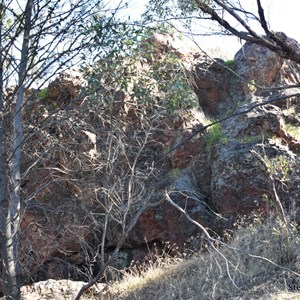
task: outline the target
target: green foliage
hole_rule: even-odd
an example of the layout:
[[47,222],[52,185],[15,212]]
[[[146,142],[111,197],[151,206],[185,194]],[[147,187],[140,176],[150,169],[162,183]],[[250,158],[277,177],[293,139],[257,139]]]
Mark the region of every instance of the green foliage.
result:
[[180,175],[180,171],[179,168],[173,168],[169,173],[169,177],[172,178],[176,178]]
[[208,4],[212,4],[212,0],[192,0],[188,1],[184,0],[173,1],[169,0],[150,0],[147,9],[147,11],[144,16],[148,20],[153,20],[156,16],[160,19],[172,16],[177,18],[189,16],[191,14],[196,12],[199,13],[199,8],[203,4],[207,5]]
[[142,39],[143,29],[141,26],[130,25],[125,21],[116,20],[114,16],[108,16],[101,14],[97,15],[94,15],[91,21],[86,23],[82,23],[79,25],[79,29],[82,33],[82,35],[91,37],[92,41],[89,48],[89,52],[82,55],[82,62],[89,62],[89,58],[88,54],[93,58],[93,61],[109,57],[112,58],[129,55],[131,51],[139,45],[136,43]]
[[199,10],[199,6],[200,8],[201,4],[205,4],[207,5],[211,3],[213,1],[208,0],[204,0],[198,1],[194,0],[190,1],[182,0],[178,0],[178,5],[182,12],[182,13],[186,15],[189,14],[200,11]]
[[230,69],[235,70],[235,61],[233,60],[227,60],[226,62],[225,60],[225,65],[230,68]]
[[[159,104],[165,107],[168,113],[172,113],[177,110],[191,108],[197,106],[197,102],[196,97],[189,86],[189,82],[183,67],[175,54],[171,53],[166,53],[161,59],[153,60],[153,62],[149,64],[149,70],[142,75],[139,81],[143,81],[143,85],[137,82],[139,89],[136,89],[135,97],[137,98],[139,103],[144,103],[155,100],[145,97],[145,94],[150,95],[154,88],[153,83],[155,83],[157,90],[156,96],[159,100]],[[142,89],[144,93],[139,93]]]
[[[105,52],[101,46],[102,40],[98,37],[100,33],[103,34],[103,25],[94,24],[88,30],[95,30],[95,44],[90,52],[99,51],[100,60],[94,65],[86,71],[88,83],[91,90],[99,89],[99,83],[103,85],[107,90],[112,91],[121,90],[129,96],[132,102],[143,105],[148,108],[152,108],[157,105],[164,108],[168,114],[180,109],[191,108],[197,106],[197,100],[195,95],[190,87],[188,78],[181,63],[176,54],[171,52],[163,53],[157,53],[157,46],[151,43],[151,39],[152,35],[162,29],[164,33],[172,29],[167,25],[162,24],[157,27],[145,27],[137,30],[135,27],[124,24],[113,27],[107,34],[113,46],[109,49],[109,40],[105,44]],[[110,104],[114,97],[106,97],[102,92],[91,95],[90,100]],[[104,22],[101,18],[94,21]]]
[[43,100],[47,98],[48,94],[48,88],[42,88],[44,89],[40,89],[37,94],[38,98],[43,99]]
[[221,123],[217,123],[208,128],[208,129],[204,137],[205,145],[208,149],[209,148],[216,144],[216,143],[225,142],[227,141],[227,138],[225,137],[223,132]]

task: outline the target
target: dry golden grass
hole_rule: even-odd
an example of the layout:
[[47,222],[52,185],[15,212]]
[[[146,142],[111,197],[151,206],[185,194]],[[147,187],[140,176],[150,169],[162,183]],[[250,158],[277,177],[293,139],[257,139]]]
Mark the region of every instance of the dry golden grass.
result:
[[286,130],[289,135],[295,139],[299,141],[300,141],[300,127],[298,126],[297,126],[290,124],[286,124]]
[[300,237],[297,227],[291,223],[287,226],[279,218],[271,217],[265,222],[258,218],[252,222],[242,222],[228,243],[229,248],[221,245],[217,245],[218,252],[208,246],[203,253],[187,258],[180,256],[174,258],[169,256],[158,257],[154,263],[149,262],[145,268],[133,268],[124,275],[123,279],[110,285],[110,293],[106,299],[115,299],[130,300],[141,299],[171,300],[178,299],[186,300],[217,299],[262,299],[267,300],[300,299],[300,294],[296,291],[291,291],[290,284],[296,284],[292,287],[300,286],[299,264],[300,244]]

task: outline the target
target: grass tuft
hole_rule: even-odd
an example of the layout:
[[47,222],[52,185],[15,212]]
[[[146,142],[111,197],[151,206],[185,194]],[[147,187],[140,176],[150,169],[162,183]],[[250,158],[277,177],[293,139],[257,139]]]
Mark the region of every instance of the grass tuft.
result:
[[187,259],[182,256],[173,257],[169,255],[157,256],[154,263],[149,261],[143,266],[132,268],[129,272],[125,273],[123,279],[111,285],[109,299],[155,299],[159,300],[188,299],[283,299],[300,299],[300,293],[291,290],[291,283],[300,285],[300,274],[296,275],[300,269],[300,236],[296,225],[291,222],[287,225],[279,218],[275,216],[264,218],[257,216],[249,220],[245,219],[238,222],[236,232],[229,238],[228,247],[215,243],[220,253],[216,252],[211,246],[207,246],[201,253],[196,253]]
[[208,128],[206,133],[204,136],[204,140],[206,148],[210,148],[216,144],[219,143],[223,143],[227,142],[227,139],[224,134],[221,123],[217,123]]

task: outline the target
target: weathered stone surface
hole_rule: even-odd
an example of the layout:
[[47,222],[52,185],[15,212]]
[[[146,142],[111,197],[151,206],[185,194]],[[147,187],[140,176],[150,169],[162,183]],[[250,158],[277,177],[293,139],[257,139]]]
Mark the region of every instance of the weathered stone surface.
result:
[[160,58],[165,53],[169,53],[171,52],[176,54],[179,58],[183,58],[184,57],[189,53],[187,49],[183,43],[177,37],[172,34],[170,34],[155,33],[152,37],[143,42],[142,48],[146,49],[147,50],[153,55],[154,54],[156,58]]
[[[72,300],[76,297],[78,292],[81,288],[86,282],[66,280],[55,280],[49,279],[49,280],[36,283],[29,286],[23,286],[21,290],[23,300],[47,300],[51,299],[60,300]],[[103,284],[97,284],[90,288],[87,292],[83,294],[82,299],[90,299],[95,297],[95,299],[101,296],[102,293],[107,289],[107,285]]]
[[[261,86],[272,87],[279,84],[296,82],[298,71],[290,72],[290,64],[260,46],[248,44],[235,57],[235,70],[247,83],[240,83],[238,77],[232,76],[222,61],[213,62],[202,55],[189,55],[188,68],[194,79],[194,89],[202,109],[208,115],[219,116],[249,111],[222,122],[222,136],[208,146],[203,132],[189,139],[195,132],[200,130],[208,120],[198,109],[177,112],[170,116],[164,115],[157,117],[153,123],[144,122],[149,113],[144,106],[129,102],[124,91],[115,92],[115,104],[109,109],[114,113],[107,118],[97,111],[90,111],[79,120],[78,111],[70,109],[67,116],[59,113],[54,116],[50,126],[41,129],[24,148],[23,172],[32,167],[22,184],[22,211],[20,259],[25,277],[35,280],[50,278],[80,278],[82,268],[91,268],[94,273],[97,263],[94,258],[102,242],[105,200],[115,203],[126,209],[126,201],[129,197],[128,184],[131,174],[134,159],[141,147],[145,147],[135,166],[134,173],[137,179],[137,186],[132,185],[142,202],[161,200],[165,192],[195,220],[215,232],[220,233],[237,217],[257,210],[264,212],[274,208],[269,172],[273,171],[276,189],[284,208],[295,211],[295,219],[300,219],[295,210],[300,208],[299,139],[299,110],[288,111],[298,100],[296,96],[290,103],[274,103],[260,107],[261,103],[271,97],[289,92],[253,89],[247,84],[252,81]],[[130,234],[115,264],[115,268],[122,268],[134,260],[143,260],[147,254],[148,245],[167,243],[176,244],[181,250],[188,242],[188,247],[197,250],[201,247],[201,238],[190,239],[201,234],[198,227],[192,226],[188,220],[166,201],[161,206],[144,211]],[[77,83],[75,78],[61,76],[49,89],[48,97],[58,104],[63,104],[77,96],[84,82]],[[25,129],[30,135],[38,124],[51,117],[49,106],[41,104],[41,109],[29,110],[24,122],[32,122]],[[121,231],[120,223],[115,220],[110,222],[105,237],[106,254],[111,254],[119,239]],[[152,42],[157,48],[160,55],[169,50],[183,57],[174,45],[172,37],[156,36]],[[149,170],[155,174],[144,182],[143,173]],[[255,151],[268,162],[264,165],[257,157]],[[56,148],[50,155],[46,152],[55,144]],[[118,197],[110,193],[117,188]],[[109,148],[105,147],[109,141],[113,145]],[[31,165],[39,157],[38,164]],[[230,99],[235,105],[229,105]],[[148,137],[144,145],[145,137],[147,133]]]
[[280,71],[283,61],[280,57],[273,52],[262,46],[250,43],[246,43],[236,54],[234,59],[236,67],[235,69],[236,73],[240,76],[247,82],[252,82],[260,86],[265,87],[269,87],[274,86],[275,83],[279,81],[280,77]]
[[90,221],[86,220],[84,214],[80,213],[80,209],[77,203],[69,203],[69,207],[66,203],[57,204],[56,208],[51,204],[40,203],[32,199],[27,205],[22,216],[21,228],[22,232],[19,260],[23,271],[23,279],[30,278],[33,280],[38,280],[50,278],[56,279],[67,278],[76,278],[77,270],[84,261],[84,255],[82,251],[82,245],[90,243],[93,239],[92,231],[89,226]]
[[213,116],[217,115],[219,112],[219,108],[220,102],[225,100],[229,94],[229,87],[230,71],[224,67],[224,62],[221,60],[217,60],[213,61],[210,59],[204,56],[197,57],[195,54],[193,63],[190,71],[193,83],[193,88],[198,98],[199,104],[203,111]]
[[[79,96],[80,90],[87,85],[87,82],[85,81],[81,72],[73,70],[69,70],[59,74],[58,78],[57,78],[49,84],[47,93],[47,97],[58,105],[64,105],[68,103],[72,99],[74,99]],[[80,104],[84,99],[79,99],[81,100],[76,102],[76,105]]]
[[[245,93],[253,93],[260,95],[272,94],[275,91],[269,90],[266,91],[262,88],[269,88],[277,85],[294,84],[298,82],[299,78],[299,68],[296,64],[281,58],[273,52],[262,46],[247,42],[243,46],[237,53],[234,58],[235,64],[235,72],[246,82],[241,85]],[[251,85],[252,83],[258,86],[258,87]]]
[[[240,215],[246,214],[254,210],[264,209],[264,195],[268,193],[269,188],[268,181],[260,163],[250,151],[251,149],[251,143],[246,144],[233,141],[220,145],[214,149],[214,154],[212,158],[211,183],[211,199],[218,211],[222,214],[231,215],[229,214]],[[252,147],[254,146],[252,142]]]
[[[185,245],[191,237],[200,235],[201,231],[198,227],[190,224],[190,221],[175,208],[167,202],[166,202],[159,207],[154,209],[150,209],[144,212],[140,218],[137,224],[130,234],[129,239],[137,246],[143,245],[146,241],[149,243],[154,241],[159,242],[169,242],[171,246],[174,244],[180,248],[178,249],[183,249]],[[169,194],[173,201],[187,211],[190,217],[201,224],[205,227],[211,228],[215,218],[206,203],[205,199],[199,194],[195,180],[187,169],[181,172],[176,170],[177,174],[171,171],[169,176],[176,176],[172,180],[173,189]]]
[[[278,91],[270,88],[287,84],[296,84],[299,80],[299,66],[294,63],[283,59],[265,47],[247,42],[236,54],[233,62],[232,71],[226,66],[225,62],[219,59],[213,60],[201,54],[193,54],[193,58],[188,58],[189,72],[192,79],[193,88],[198,98],[200,107],[210,116],[218,116],[237,108],[238,103],[253,95],[266,97],[267,96],[276,96],[285,95],[288,93],[296,93],[300,89],[289,89],[289,91]],[[284,101],[280,101],[273,103],[282,108],[288,108],[297,103],[297,99],[290,98]]]
[[197,137],[193,138],[192,136],[194,132],[204,126],[205,118],[202,112],[197,109],[193,109],[189,110],[176,112],[171,116],[162,120],[159,125],[159,129],[152,142],[157,146],[164,150],[169,152],[168,157],[170,160],[172,168],[178,168],[182,169],[190,166],[197,155],[203,152],[203,146],[204,148],[203,140]]
[[[210,158],[210,166],[207,165],[206,161],[198,157],[198,165],[204,167],[206,176],[197,175],[199,187],[203,187],[204,194],[208,196],[219,213],[227,215],[241,215],[248,214],[254,210],[261,211],[268,209],[268,199],[274,198],[270,184],[269,172],[277,173],[279,170],[270,168],[271,161],[275,162],[285,155],[287,161],[291,162],[293,157],[290,150],[294,149],[295,145],[298,141],[289,142],[288,134],[286,133],[284,116],[281,110],[277,107],[273,105],[266,105],[263,107],[258,107],[245,114],[239,115],[230,119],[223,123],[224,141],[218,143],[211,149]],[[286,191],[280,194],[282,200],[287,205],[291,205],[291,200],[290,193]],[[256,102],[252,102],[244,105],[237,111],[244,111]],[[257,154],[265,159],[265,165],[259,160]],[[290,174],[286,176],[292,176],[292,172]],[[269,166],[270,170],[265,166]]]

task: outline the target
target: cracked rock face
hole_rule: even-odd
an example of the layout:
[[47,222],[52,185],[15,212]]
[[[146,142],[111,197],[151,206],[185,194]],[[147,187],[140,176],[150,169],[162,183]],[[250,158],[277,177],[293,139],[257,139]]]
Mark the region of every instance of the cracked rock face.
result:
[[246,81],[250,81],[254,82],[258,85],[264,87],[271,87],[280,80],[280,71],[283,63],[283,59],[282,59],[274,53],[262,46],[249,43],[245,43],[245,44],[237,53],[234,58],[235,63],[236,67],[235,72],[240,76]]
[[227,215],[234,214],[232,215],[246,214],[254,210],[264,209],[265,205],[263,201],[265,194],[268,194],[269,187],[267,178],[263,169],[259,162],[249,150],[255,145],[245,144],[234,141],[221,145],[220,145],[214,149],[211,177],[211,193],[212,201],[219,213]]
[[228,97],[229,93],[229,87],[230,71],[224,67],[224,62],[220,60],[213,61],[204,56],[200,56],[200,58],[196,58],[191,69],[191,73],[194,91],[198,97],[199,105],[203,110],[206,113],[210,115],[215,116],[219,113],[220,103]]
[[[287,91],[272,92],[258,88],[253,89],[247,84],[253,79],[257,85],[271,87],[279,84],[296,82],[298,69],[260,46],[247,43],[236,55],[234,70],[245,82],[241,82],[226,68],[221,60],[214,62],[202,55],[189,55],[189,71],[193,78],[193,88],[198,97],[201,110],[178,112],[168,117],[160,116],[140,162],[140,172],[152,165],[158,170],[157,178],[146,183],[142,190],[146,198],[153,202],[163,199],[165,191],[169,191],[170,197],[187,212],[191,218],[215,232],[220,233],[229,226],[231,221],[225,222],[224,218],[230,220],[253,211],[266,212],[274,209],[272,191],[268,172],[273,171],[276,189],[284,208],[295,211],[295,219],[299,220],[300,196],[299,154],[300,144],[297,134],[299,127],[299,106],[297,97],[290,102],[277,102],[260,108],[259,104],[275,95],[286,95]],[[98,248],[104,232],[95,226],[98,217],[104,215],[102,198],[94,191],[101,188],[107,174],[95,168],[94,161],[99,159],[97,168],[105,164],[100,157],[104,154],[107,125],[95,112],[95,119],[87,114],[80,123],[76,111],[71,107],[67,121],[75,124],[69,132],[61,123],[41,132],[24,151],[23,171],[31,165],[30,155],[37,151],[41,153],[52,145],[54,139],[70,152],[57,151],[51,156],[42,158],[22,184],[22,197],[31,197],[30,201],[22,202],[24,212],[21,226],[22,232],[20,260],[27,269],[23,272],[35,280],[76,277],[72,272],[75,268],[90,267],[85,261],[87,252]],[[128,265],[131,259],[143,261],[148,251],[148,244],[168,242],[182,249],[188,244],[189,249],[198,250],[201,246],[201,239],[191,239],[202,233],[172,206],[166,202],[158,207],[146,210],[140,217],[122,250],[122,266]],[[84,82],[75,77],[62,76],[49,87],[49,97],[62,105],[78,94]],[[219,118],[247,110],[256,104],[256,108],[244,114],[235,116],[221,123],[221,136],[210,145],[205,141],[209,131],[191,137],[195,132],[207,124],[209,117]],[[139,116],[137,108],[130,116],[129,111],[117,121],[123,124],[122,136],[132,142],[134,134],[144,134],[134,118]],[[121,229],[116,222],[110,224],[105,241],[109,252],[117,245]],[[170,45],[173,39],[156,36],[157,52],[174,51],[179,47]],[[118,163],[117,172],[127,172],[129,157],[115,156]],[[43,107],[28,112],[44,120],[48,115],[38,113],[50,108]],[[257,159],[256,153],[267,159],[269,169]],[[124,102],[125,92],[121,92],[119,102]],[[44,141],[49,140],[45,146],[39,143],[39,138]],[[293,113],[286,111],[295,105]],[[59,98],[65,90],[65,97]],[[146,111],[142,117],[147,118]]]
[[[265,47],[247,42],[243,46],[237,53],[234,58],[235,66],[234,70],[245,82],[241,86],[241,87],[245,93],[254,93],[257,95],[271,95],[275,90],[263,90],[263,88],[271,88],[279,85],[294,84],[299,81],[299,73],[300,69],[298,65],[287,60],[283,59]],[[250,84],[254,83],[257,87]]]
[[[217,212],[229,216],[238,216],[249,214],[254,211],[265,212],[274,207],[274,196],[270,182],[270,171],[274,177],[276,187],[285,208],[298,207],[300,203],[296,195],[299,191],[299,176],[297,172],[299,163],[297,146],[300,142],[289,133],[288,125],[289,120],[282,110],[276,106],[269,104],[262,107],[258,107],[244,114],[235,116],[222,123],[222,129],[223,139],[218,141],[210,148],[206,150],[206,156],[198,156],[197,166],[195,170],[199,188],[210,199]],[[243,112],[263,100],[254,96],[250,103],[241,104],[236,112]],[[264,157],[265,163],[261,162],[257,155]]]
[[[197,236],[200,234],[199,228],[192,224],[175,208],[167,202],[155,209],[150,209],[143,213],[136,226],[130,234],[129,239],[138,245],[142,245],[147,239],[147,242],[158,241],[168,242],[171,245],[176,245],[181,250],[185,249],[185,244],[189,242],[190,238]],[[190,217],[204,226],[210,228],[213,226],[214,217],[205,202],[205,199],[200,195],[196,185],[196,182],[191,173],[187,170],[186,170],[179,173],[169,186],[173,186],[172,190],[169,194],[173,201],[182,207],[188,212]]]

